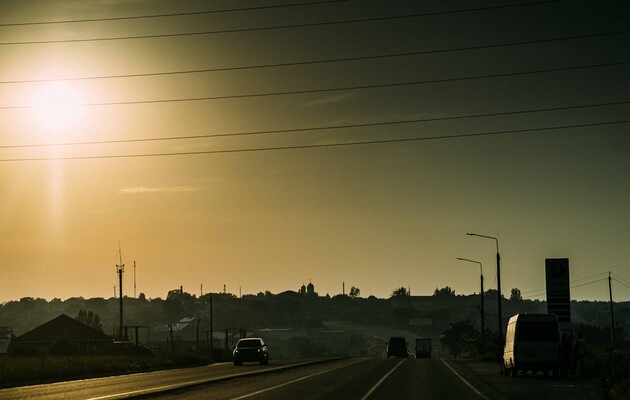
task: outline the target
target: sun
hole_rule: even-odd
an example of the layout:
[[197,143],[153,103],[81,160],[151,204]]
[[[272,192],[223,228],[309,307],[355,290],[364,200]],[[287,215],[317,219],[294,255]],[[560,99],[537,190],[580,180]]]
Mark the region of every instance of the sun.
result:
[[75,126],[81,119],[84,109],[84,96],[81,90],[67,82],[54,81],[45,83],[36,90],[33,95],[31,111],[32,111],[32,118],[39,128],[49,133],[53,133],[57,134],[62,133]]

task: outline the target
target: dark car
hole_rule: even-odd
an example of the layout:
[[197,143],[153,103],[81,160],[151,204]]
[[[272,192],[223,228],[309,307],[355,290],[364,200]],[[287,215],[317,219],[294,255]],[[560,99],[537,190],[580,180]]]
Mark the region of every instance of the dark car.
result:
[[233,359],[234,365],[241,365],[245,362],[258,362],[262,365],[268,364],[268,350],[262,338],[245,338],[239,340],[237,344],[233,348]]
[[406,358],[409,356],[406,339],[403,337],[390,337],[387,348],[387,357]]

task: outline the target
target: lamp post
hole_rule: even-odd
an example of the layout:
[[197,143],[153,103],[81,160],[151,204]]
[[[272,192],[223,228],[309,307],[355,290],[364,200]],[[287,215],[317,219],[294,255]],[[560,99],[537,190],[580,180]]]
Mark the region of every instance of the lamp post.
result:
[[498,309],[498,332],[500,340],[503,341],[502,320],[502,308],[501,289],[500,266],[500,257],[498,241],[496,237],[489,236],[473,233],[467,233],[467,235],[480,237],[495,240],[496,244],[497,254],[496,252],[497,268],[497,287],[498,295],[497,293]]
[[480,348],[482,358],[485,351],[485,321],[484,300],[484,296],[483,275],[482,264],[481,262],[464,258],[457,258],[457,260],[469,262],[479,264],[480,268],[480,297],[481,307],[480,311],[481,315],[481,341]]

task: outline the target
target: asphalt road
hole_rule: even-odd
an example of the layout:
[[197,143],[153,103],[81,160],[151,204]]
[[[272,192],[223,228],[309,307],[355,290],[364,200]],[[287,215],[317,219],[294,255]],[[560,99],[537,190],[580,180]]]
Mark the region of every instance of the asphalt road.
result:
[[491,400],[451,368],[450,363],[440,360],[390,359],[375,359],[348,359],[335,362],[299,368],[276,373],[206,385],[171,392],[146,398],[163,400],[170,399],[209,399],[213,400],[226,399],[238,400],[243,399],[271,400],[286,399],[345,399],[349,400],[410,399],[470,399]]
[[492,363],[466,362],[438,359],[347,358],[338,360],[311,363],[270,360],[270,365],[263,366],[253,363],[238,367],[225,363],[203,367],[172,370],[31,386],[0,390],[0,399],[44,399],[48,400],[69,399],[86,399],[99,400],[137,397],[162,400],[171,399],[185,400],[200,399],[220,400],[264,399],[345,399],[349,400],[410,399],[523,400],[527,399],[546,400],[551,399],[592,400],[599,391],[594,383],[572,378],[550,379],[539,374],[534,376],[526,375],[515,378],[498,375],[496,365]]

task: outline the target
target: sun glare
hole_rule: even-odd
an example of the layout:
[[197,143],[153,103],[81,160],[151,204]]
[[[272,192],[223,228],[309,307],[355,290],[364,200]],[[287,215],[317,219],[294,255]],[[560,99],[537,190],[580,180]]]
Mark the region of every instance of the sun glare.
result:
[[84,95],[77,87],[65,82],[50,82],[45,84],[34,93],[32,105],[32,117],[39,128],[51,133],[61,133],[75,126],[81,118],[83,111]]

